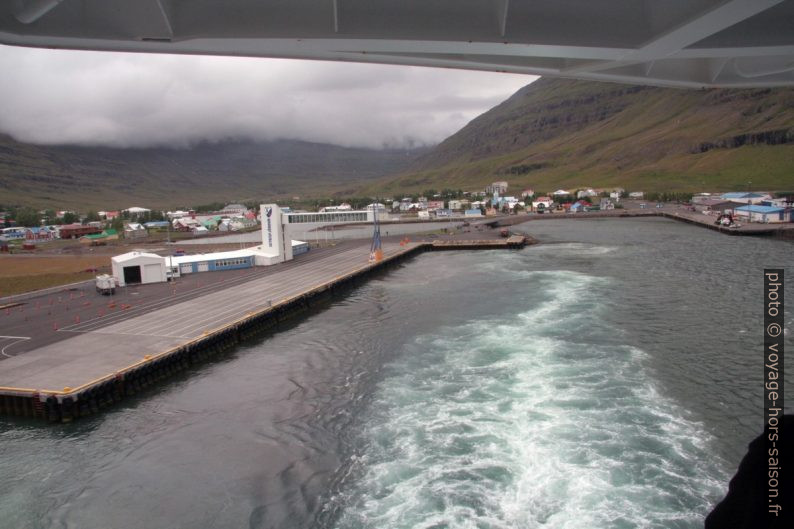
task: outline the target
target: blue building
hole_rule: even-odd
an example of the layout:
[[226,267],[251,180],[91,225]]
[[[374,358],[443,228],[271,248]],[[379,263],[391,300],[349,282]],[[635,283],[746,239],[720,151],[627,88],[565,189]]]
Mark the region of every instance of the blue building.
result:
[[747,204],[757,204],[764,200],[770,198],[769,195],[752,192],[729,192],[721,195],[721,199],[733,202]]
[[302,241],[292,240],[292,249],[293,257],[305,253],[307,253],[310,249],[309,243]]
[[[184,274],[251,268],[263,263],[257,263],[257,257],[262,255],[258,247],[232,251],[189,255],[176,255],[165,258],[168,271],[170,277],[178,277]],[[308,252],[310,248],[308,242],[291,240],[293,256],[299,255]]]
[[185,274],[202,272],[250,268],[255,265],[255,257],[252,252],[244,250],[223,252],[205,254],[187,255],[168,257],[167,259],[171,274],[177,276]]
[[746,221],[766,223],[771,223],[794,222],[794,209],[789,209],[772,206],[749,205],[736,207],[734,211],[737,217]]

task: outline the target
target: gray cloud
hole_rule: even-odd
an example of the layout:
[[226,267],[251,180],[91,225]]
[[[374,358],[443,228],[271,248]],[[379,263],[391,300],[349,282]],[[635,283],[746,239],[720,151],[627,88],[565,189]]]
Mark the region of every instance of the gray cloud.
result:
[[241,138],[261,140],[294,139],[366,147],[425,145],[437,143],[532,80],[530,76],[399,66],[246,58],[181,56],[44,50],[0,46],[0,70],[4,72],[0,90],[0,130],[21,141],[46,144],[108,145],[121,147],[186,146],[196,142]]

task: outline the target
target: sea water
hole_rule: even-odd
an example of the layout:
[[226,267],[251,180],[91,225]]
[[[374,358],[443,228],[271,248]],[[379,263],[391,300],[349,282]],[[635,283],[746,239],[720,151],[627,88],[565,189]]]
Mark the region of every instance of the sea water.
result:
[[695,528],[723,495],[748,442],[761,431],[761,288],[763,267],[791,266],[792,244],[780,241],[731,237],[662,219],[593,221],[535,221],[520,227],[544,243],[517,251],[442,252],[422,255],[363,285],[287,329],[240,346],[228,357],[196,368],[177,379],[96,417],[57,427],[6,419],[0,427],[0,467],[5,483],[0,495],[0,527],[371,528]]

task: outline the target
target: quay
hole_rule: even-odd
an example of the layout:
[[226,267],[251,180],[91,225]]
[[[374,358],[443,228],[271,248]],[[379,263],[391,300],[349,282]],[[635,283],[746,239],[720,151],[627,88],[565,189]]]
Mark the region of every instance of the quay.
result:
[[607,211],[567,213],[517,215],[502,217],[496,217],[479,221],[478,224],[494,227],[510,226],[527,222],[534,221],[557,219],[569,219],[582,220],[606,218],[662,217],[699,226],[728,235],[739,236],[766,236],[787,239],[794,239],[794,223],[772,223],[768,224],[758,223],[744,224],[736,229],[714,224],[714,217],[678,208],[668,211],[651,208],[649,209],[619,209]]
[[[6,304],[0,315],[0,415],[31,417],[54,422],[68,422],[94,413],[190,366],[215,356],[256,335],[277,330],[280,325],[362,280],[424,251],[476,249],[515,249],[533,240],[514,235],[506,238],[474,240],[435,240],[428,242],[387,241],[383,243],[383,260],[370,263],[368,242],[360,241],[342,244],[335,248],[309,252],[289,262],[242,273],[210,272],[170,283],[143,285],[125,295],[106,297],[92,291],[63,292]],[[51,322],[55,313],[62,319],[68,317],[63,326]],[[216,274],[202,286],[188,284]]]

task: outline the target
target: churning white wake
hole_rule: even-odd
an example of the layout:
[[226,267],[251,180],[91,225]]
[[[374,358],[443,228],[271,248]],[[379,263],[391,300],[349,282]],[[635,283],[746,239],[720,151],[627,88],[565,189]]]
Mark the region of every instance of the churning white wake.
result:
[[698,423],[688,419],[684,409],[658,392],[645,366],[643,351],[621,344],[621,330],[608,326],[601,317],[608,305],[609,280],[567,271],[539,272],[515,271],[522,279],[515,295],[523,298],[526,311],[486,321],[470,321],[415,338],[389,368],[389,374],[378,387],[361,434],[361,447],[350,475],[355,478],[336,500],[343,505],[337,528],[568,528],[699,527],[712,504],[723,494],[725,478],[712,461],[708,440]]

